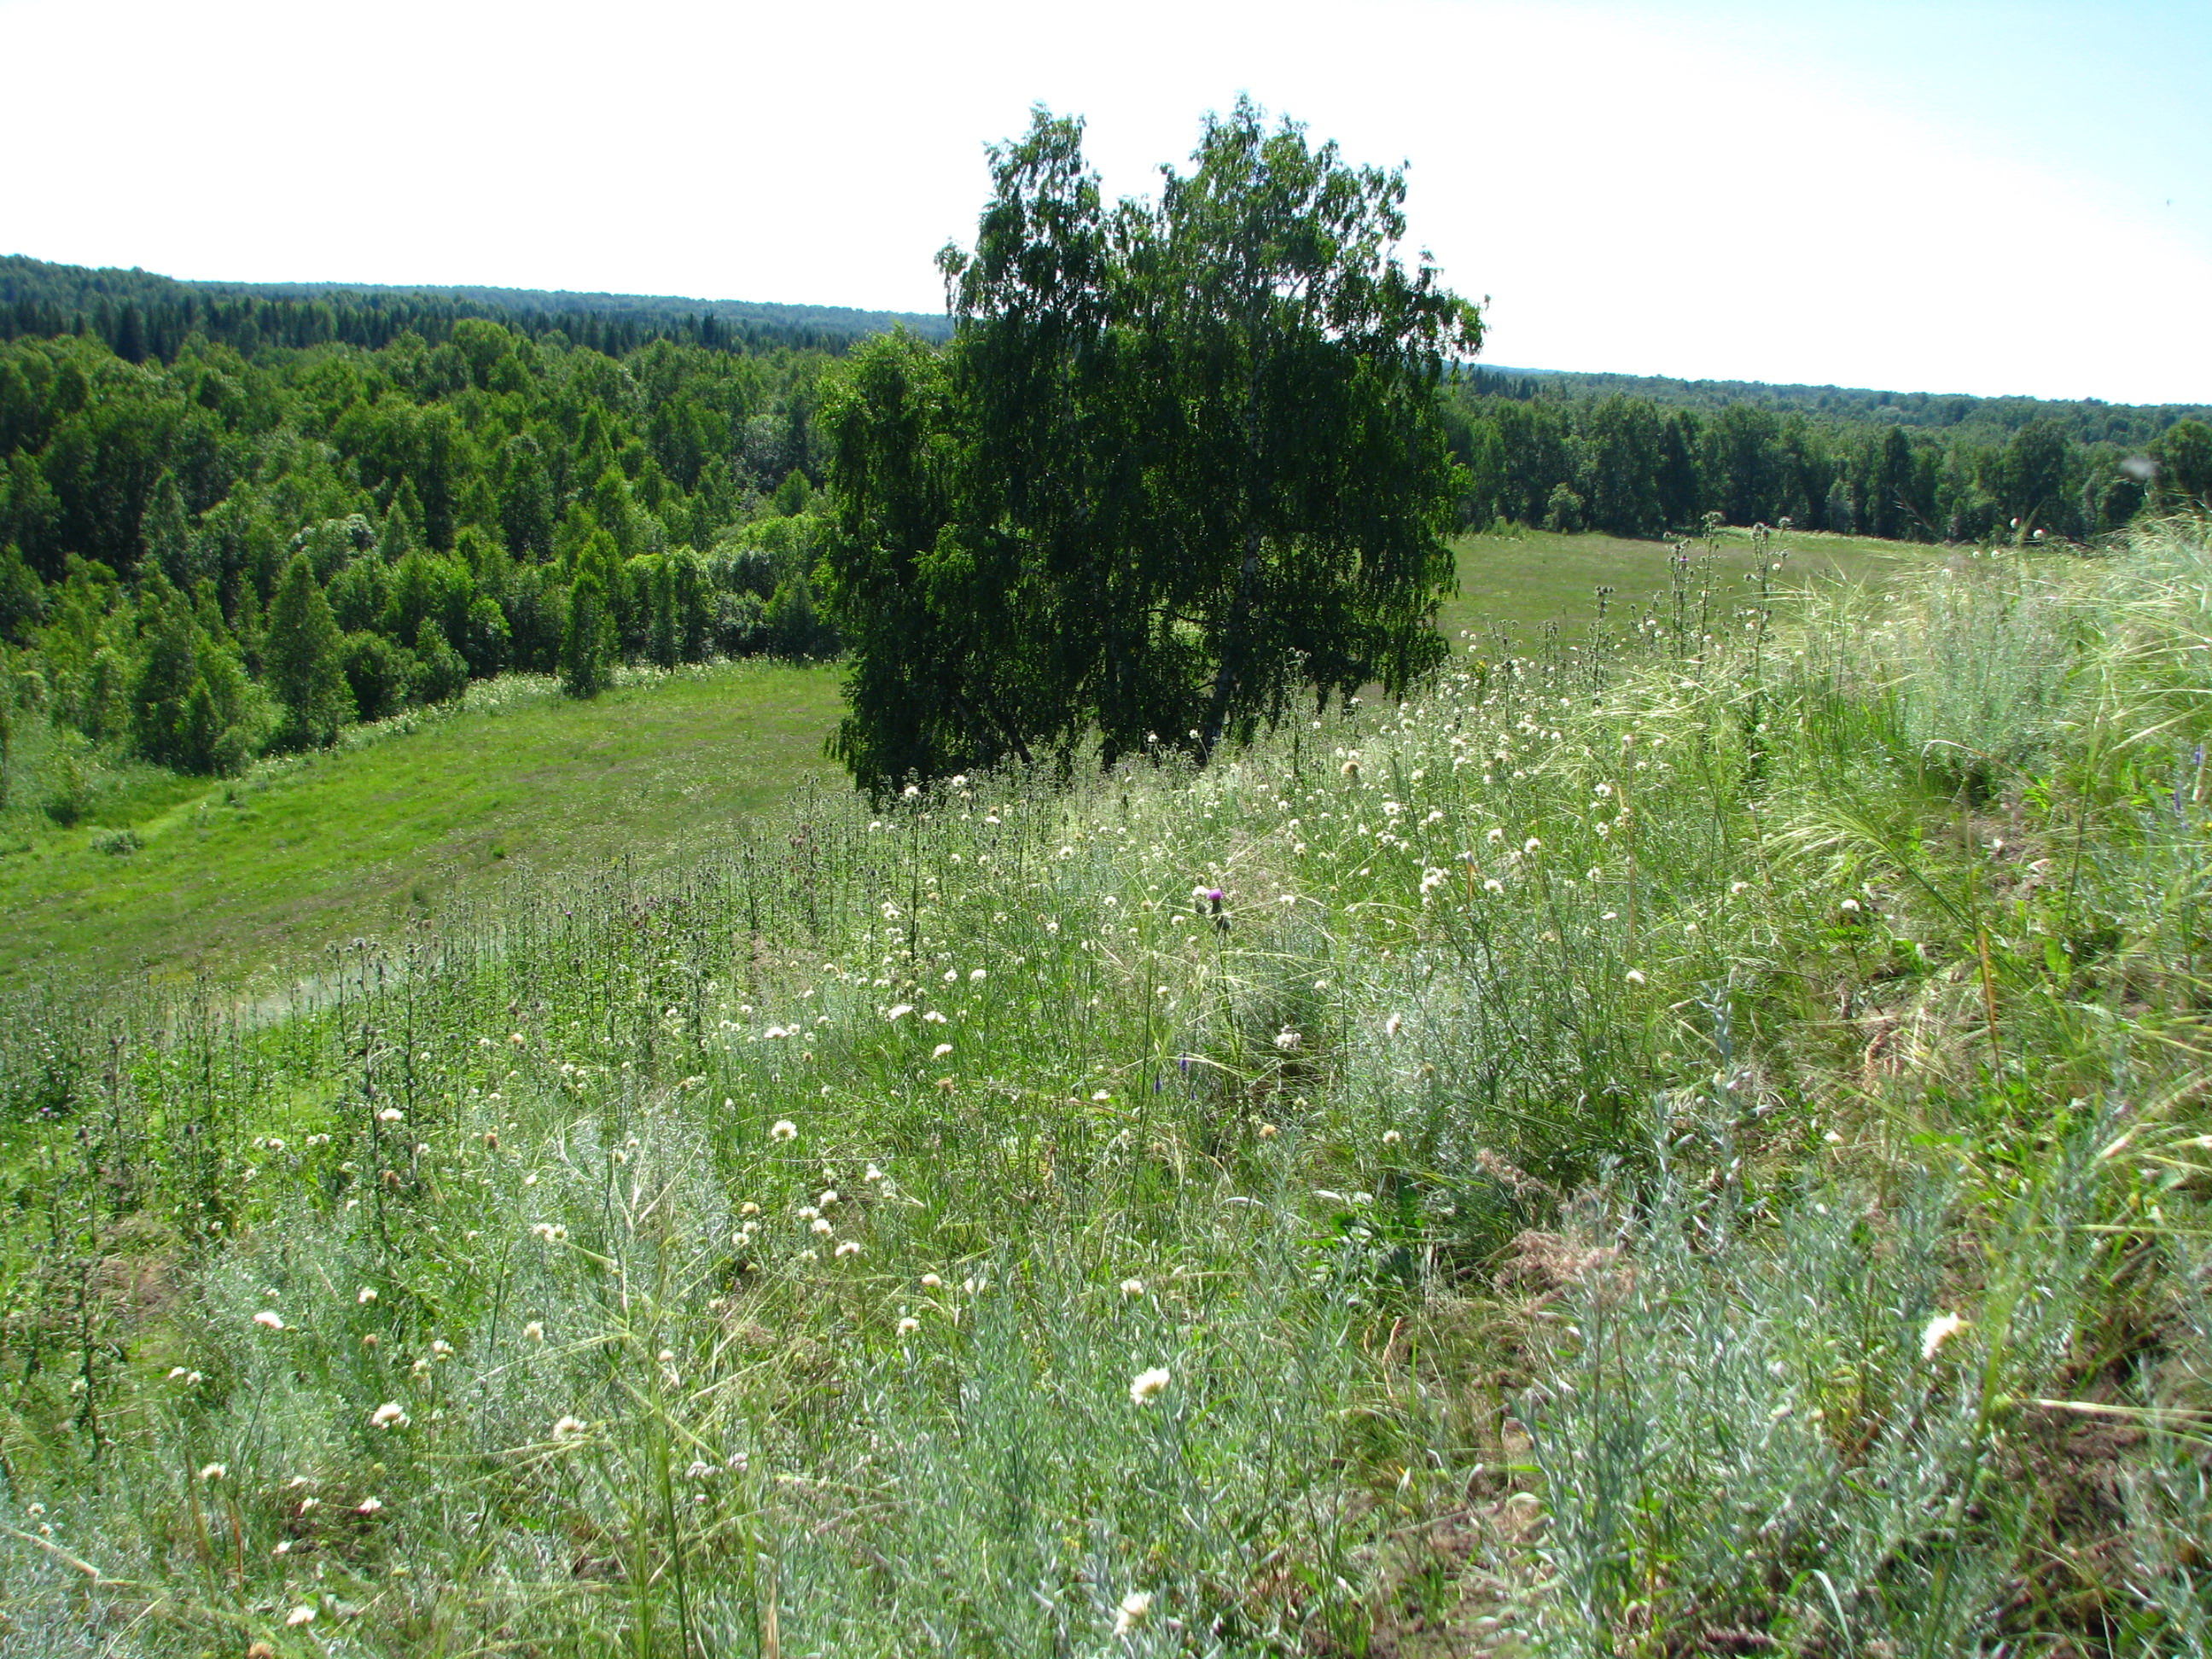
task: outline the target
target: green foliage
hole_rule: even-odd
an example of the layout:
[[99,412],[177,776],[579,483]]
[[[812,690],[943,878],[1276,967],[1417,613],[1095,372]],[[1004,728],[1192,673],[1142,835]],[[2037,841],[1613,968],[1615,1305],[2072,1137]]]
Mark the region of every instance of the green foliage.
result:
[[617,623],[598,569],[588,568],[581,571],[568,590],[565,617],[560,648],[559,673],[562,690],[574,698],[592,698],[609,685],[617,655]]
[[2154,450],[2160,470],[2158,478],[2160,500],[2176,506],[2212,504],[2212,424],[2195,418],[2180,421],[2162,435]]
[[[550,672],[559,658],[568,575],[580,561],[596,563],[618,660],[699,661],[717,650],[836,651],[836,636],[808,620],[770,634],[757,611],[725,628],[716,583],[693,554],[662,567],[669,548],[722,544],[752,520],[810,526],[782,536],[758,594],[762,607],[811,552],[809,415],[823,353],[749,346],[742,332],[692,344],[635,342],[626,362],[554,334],[448,315],[430,337],[395,327],[368,344],[289,349],[267,340],[238,349],[196,337],[118,357],[97,331],[11,328],[0,363],[0,638],[28,648],[52,690],[52,716],[100,743],[129,730],[140,753],[195,770],[233,767],[258,745],[259,699],[245,685],[270,675],[269,616],[295,556],[305,556],[341,634],[351,697],[363,718],[380,718],[423,697],[453,696],[453,661],[477,679],[514,667]],[[343,720],[326,663],[317,692],[269,684],[289,745],[325,742]],[[297,591],[279,633],[297,631],[305,593]],[[191,594],[189,626],[161,592]],[[769,489],[798,519],[775,516],[761,498]],[[281,673],[304,672],[280,641]]]
[[1924,398],[1858,406],[1850,393],[1805,400],[1773,395],[1790,389],[1735,386],[1722,398],[1713,386],[1603,376],[1550,376],[1516,381],[1478,369],[1457,375],[1447,414],[1453,448],[1470,475],[1458,509],[1462,526],[1483,526],[1497,520],[1557,528],[1563,490],[1583,501],[1585,527],[1626,538],[1689,532],[1711,511],[1731,526],[1790,524],[1800,529],[1918,540],[1983,540],[2042,532],[2077,540],[2120,529],[2154,499],[2177,506],[2191,494],[2178,488],[2161,498],[2148,482],[2170,469],[2159,458],[2170,450],[2190,453],[2191,428],[2212,431],[2178,410],[2129,410],[2002,399],[1985,410],[1968,398],[1938,419]]
[[189,773],[229,775],[240,771],[258,750],[264,737],[257,695],[231,643],[211,634],[185,597],[157,572],[149,578],[142,623],[146,644],[129,691],[131,737],[137,752],[148,759]]
[[347,632],[342,648],[343,672],[358,717],[364,720],[379,720],[399,710],[417,678],[417,667],[413,653],[381,635],[363,631]]
[[306,553],[295,554],[270,607],[264,649],[267,684],[285,713],[283,740],[298,745],[326,745],[355,713],[354,698],[346,676],[343,635]]
[[19,550],[12,544],[0,545],[0,641],[21,645],[29,643],[34,631],[46,618],[46,603],[44,587],[21,556]]
[[449,702],[465,691],[469,678],[469,665],[447,641],[443,629],[434,618],[427,618],[419,624],[416,650],[416,665],[410,690],[420,702],[430,704]]
[[1402,689],[1435,661],[1428,616],[1450,579],[1443,539],[1458,485],[1432,396],[1445,354],[1479,343],[1480,319],[1422,264],[1410,272],[1395,258],[1404,184],[1399,175],[1352,168],[1288,122],[1271,133],[1249,102],[1207,125],[1189,175],[1168,174],[1159,204],[1106,206],[1081,155],[1079,124],[1038,112],[1027,137],[993,150],[994,188],[973,253],[943,256],[958,325],[943,359],[910,337],[878,342],[856,353],[823,412],[839,533],[827,559],[833,610],[854,656],[852,707],[837,751],[871,790],[1033,755],[1067,761],[1095,732],[1105,762],[1161,744],[1202,755],[1279,721],[1299,696],[1346,694],[1371,678]]

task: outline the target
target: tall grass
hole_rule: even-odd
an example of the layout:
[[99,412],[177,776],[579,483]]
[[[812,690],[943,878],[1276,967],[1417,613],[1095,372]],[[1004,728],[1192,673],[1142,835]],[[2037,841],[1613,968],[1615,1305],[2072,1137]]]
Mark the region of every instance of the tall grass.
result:
[[1762,548],[1741,592],[1686,548],[1668,592],[1534,647],[1474,638],[1422,702],[1310,722],[1204,774],[1143,762],[1070,789],[983,777],[888,805],[818,797],[672,880],[537,891],[331,957],[287,998],[18,1002],[0,1034],[9,1110],[0,1651],[702,1653],[1879,1652],[2201,1651],[2212,1609],[2208,1530],[2202,750],[2212,589],[2202,526],[2176,524],[2094,559],[1964,551],[1901,592],[1830,592],[1778,622]]

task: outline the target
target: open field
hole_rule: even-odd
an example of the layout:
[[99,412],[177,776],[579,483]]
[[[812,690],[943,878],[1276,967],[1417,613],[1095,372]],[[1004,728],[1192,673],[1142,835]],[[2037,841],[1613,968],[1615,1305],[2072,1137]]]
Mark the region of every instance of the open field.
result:
[[1429,694],[1188,771],[1142,766],[1073,787],[981,777],[879,810],[834,790],[676,870],[599,882],[531,877],[240,1018],[220,1000],[25,1000],[2,1023],[0,1653],[592,1656],[2176,1656],[2212,1639],[2212,1136],[2204,748],[2212,733],[2212,544],[2180,525],[2102,559],[1961,554],[1869,593],[1695,630],[1625,625],[1516,660],[1465,653]]
[[[1443,605],[1437,620],[1448,635],[1501,622],[1523,635],[1549,622],[1582,623],[1595,615],[1598,587],[1611,586],[1608,605],[1632,615],[1669,590],[1670,542],[1629,540],[1595,532],[1573,535],[1516,529],[1510,533],[1463,536],[1455,541],[1460,592]],[[1774,575],[1778,587],[1800,590],[1823,577],[1880,584],[1941,554],[1937,549],[1919,544],[1795,532],[1772,538],[1772,550],[1789,553]],[[1715,587],[1731,603],[1746,596],[1741,581],[1752,570],[1752,543],[1747,532],[1726,530],[1717,542],[1692,544],[1693,557],[1712,559]]]
[[[143,767],[127,769],[81,826],[61,830],[27,809],[10,817],[13,849],[0,858],[0,975],[21,977],[52,969],[112,976],[143,969],[172,978],[198,966],[227,975],[299,960],[331,939],[390,930],[527,869],[547,879],[586,881],[625,860],[647,872],[779,803],[811,775],[844,780],[820,749],[837,708],[835,671],[752,662],[641,678],[588,704],[562,699],[548,683],[511,679],[477,688],[464,710],[415,716],[416,728],[322,755],[268,764],[234,784],[180,779]],[[130,828],[144,845],[122,855],[94,850],[102,832]]]

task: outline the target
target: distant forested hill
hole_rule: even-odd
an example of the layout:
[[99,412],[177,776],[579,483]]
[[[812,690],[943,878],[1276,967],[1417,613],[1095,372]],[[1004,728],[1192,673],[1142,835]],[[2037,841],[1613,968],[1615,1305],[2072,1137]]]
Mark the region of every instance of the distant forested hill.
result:
[[2182,418],[2212,422],[2212,404],[2133,405],[2093,399],[2067,400],[1864,389],[1826,385],[1784,384],[1532,369],[1484,365],[1462,370],[1465,383],[1476,395],[1508,397],[1524,401],[1538,398],[1594,399],[1616,394],[1641,398],[1666,408],[1711,411],[1730,406],[1747,406],[1844,422],[1935,428],[1975,428],[2002,438],[2034,420],[2057,419],[2079,441],[2147,444]]
[[902,325],[927,338],[944,338],[951,327],[944,316],[689,298],[456,286],[400,287],[366,284],[185,282],[139,270],[96,269],[0,255],[0,339],[73,334],[95,335],[127,362],[171,361],[193,333],[252,356],[264,348],[341,343],[377,349],[408,331],[436,345],[465,318],[493,320],[532,338],[559,332],[573,343],[617,356],[655,339],[744,351],[783,347],[840,352],[854,339]]

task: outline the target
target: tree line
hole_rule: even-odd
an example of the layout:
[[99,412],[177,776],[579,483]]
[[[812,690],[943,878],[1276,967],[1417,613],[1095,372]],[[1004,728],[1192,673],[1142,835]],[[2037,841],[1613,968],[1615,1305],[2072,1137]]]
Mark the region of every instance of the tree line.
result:
[[[1468,527],[1502,522],[1559,531],[1597,530],[1628,538],[1691,531],[1708,517],[1738,526],[1788,520],[1799,528],[1898,539],[1975,542],[2017,532],[2081,539],[2118,529],[2145,511],[2169,510],[2212,495],[2212,425],[2190,413],[2163,422],[2144,410],[2101,418],[2074,405],[2005,424],[1965,410],[1949,424],[1911,424],[1859,412],[1817,414],[1751,401],[1713,408],[1670,407],[1653,398],[1617,392],[1595,396],[1558,391],[1546,380],[1474,372],[1459,376],[1445,410],[1454,451],[1468,471],[1459,515]],[[2084,437],[2084,428],[2131,435]]]
[[782,349],[841,353],[867,335],[902,325],[935,338],[948,331],[944,319],[835,307],[724,301],[714,304],[667,296],[561,293],[481,287],[413,289],[334,284],[187,283],[139,270],[94,269],[0,255],[0,340],[73,334],[99,337],[126,362],[173,361],[187,341],[198,337],[254,356],[265,348],[301,349],[337,343],[377,350],[410,331],[437,345],[465,319],[489,319],[533,339],[557,333],[571,343],[619,357],[659,339],[748,355]]

